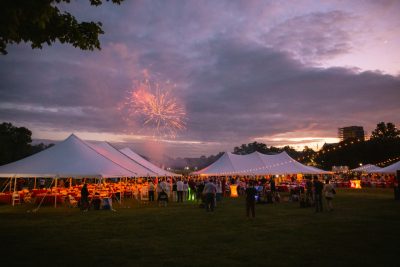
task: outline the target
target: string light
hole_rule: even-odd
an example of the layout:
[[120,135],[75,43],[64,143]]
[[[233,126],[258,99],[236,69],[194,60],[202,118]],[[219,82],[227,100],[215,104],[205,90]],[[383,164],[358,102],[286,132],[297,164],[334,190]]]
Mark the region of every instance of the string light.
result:
[[[281,162],[269,165],[256,168],[250,169],[241,170],[233,172],[222,172],[221,174],[225,176],[230,175],[232,175],[240,173],[250,173],[256,171],[273,168],[273,167],[282,166],[286,164],[292,163],[298,163],[297,161],[293,160],[289,160],[287,161]],[[209,175],[213,175],[214,174],[209,174]],[[217,173],[215,174],[216,176],[217,174]]]
[[338,145],[331,148],[322,149],[314,154],[314,155],[305,156],[297,158],[298,161],[308,159],[314,160],[315,158],[316,157],[322,154],[324,154],[333,150],[339,149],[343,147],[348,146],[351,144],[355,144],[358,143],[363,142],[365,141],[361,139],[358,139],[350,141],[350,143],[343,143]]
[[382,166],[387,164],[388,163],[395,161],[396,161],[400,160],[400,156],[398,157],[397,157],[383,161],[383,162],[376,163],[375,165],[382,165]]

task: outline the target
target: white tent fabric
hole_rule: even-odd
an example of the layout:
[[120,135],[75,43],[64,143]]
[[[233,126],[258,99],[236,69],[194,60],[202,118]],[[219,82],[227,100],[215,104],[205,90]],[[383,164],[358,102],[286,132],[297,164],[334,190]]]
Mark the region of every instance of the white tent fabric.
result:
[[270,175],[293,174],[326,174],[331,173],[326,171],[318,169],[314,167],[304,165],[294,160],[285,152],[273,155],[268,155],[256,152],[246,155],[236,155],[226,151],[218,160],[209,166],[199,171],[192,173],[195,175],[204,175],[208,176],[215,175]]
[[157,174],[157,176],[167,176],[172,177],[177,176],[181,176],[181,175],[170,172],[158,167],[145,159],[136,153],[134,152],[129,148],[124,148],[119,151],[122,153],[138,164],[148,169]]
[[135,176],[136,174],[120,165],[117,164],[100,154],[83,141],[73,134],[65,140],[45,150],[33,155],[15,162],[6,165],[0,166],[0,177],[57,177],[68,178],[113,177],[128,177]]
[[382,168],[379,170],[372,171],[375,173],[396,173],[399,169],[400,171],[400,161],[399,161],[395,163],[386,167]]
[[373,172],[379,172],[382,168],[379,167],[375,165],[371,164],[367,164],[362,166],[361,166],[357,168],[350,170],[353,172],[364,172],[368,173]]
[[155,177],[160,175],[145,166],[133,160],[126,155],[115,148],[107,142],[87,142],[89,146],[90,146],[99,153],[115,163],[135,173],[136,173],[135,177],[146,177],[144,176]]

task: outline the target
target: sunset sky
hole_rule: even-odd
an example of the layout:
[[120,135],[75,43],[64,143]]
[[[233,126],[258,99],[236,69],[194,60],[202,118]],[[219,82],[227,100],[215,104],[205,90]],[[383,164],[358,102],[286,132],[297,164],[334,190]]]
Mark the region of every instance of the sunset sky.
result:
[[[61,9],[72,13],[80,20],[102,21],[105,33],[101,38],[102,51],[82,51],[71,46],[58,43],[33,51],[28,43],[8,46],[8,55],[0,56],[0,122],[5,121],[32,129],[34,139],[62,140],[72,133],[86,140],[104,140],[128,146],[145,155],[164,154],[171,156],[197,156],[215,154],[221,151],[232,151],[234,146],[254,141],[276,146],[289,145],[301,150],[304,145],[319,147],[325,142],[337,142],[337,131],[339,127],[354,125],[363,126],[369,135],[379,121],[400,123],[400,1],[308,1],[219,1],[127,1],[119,6],[108,3],[96,8],[89,5],[88,1],[62,5]],[[135,87],[135,82],[143,79],[144,72],[157,81],[170,81],[175,85],[171,93],[186,110],[186,130],[179,131],[175,138],[163,137],[154,142],[150,127],[144,127],[141,120],[126,122],[127,114],[119,108],[126,102],[126,97]]]

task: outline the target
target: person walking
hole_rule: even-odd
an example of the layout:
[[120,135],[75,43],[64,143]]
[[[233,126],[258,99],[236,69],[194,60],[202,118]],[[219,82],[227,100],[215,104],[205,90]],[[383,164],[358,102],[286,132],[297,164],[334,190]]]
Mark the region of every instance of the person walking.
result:
[[316,211],[314,212],[321,212],[323,211],[322,198],[322,193],[324,185],[323,184],[320,180],[319,182],[317,175],[316,177],[315,175],[313,184],[314,192],[314,198]]
[[333,208],[332,201],[336,192],[332,184],[331,185],[328,178],[326,181],[325,187],[324,185],[323,191],[325,196],[326,202],[327,200],[328,211],[333,211]]
[[205,207],[207,212],[211,211],[212,212],[214,211],[215,205],[215,198],[217,189],[215,185],[212,181],[208,181],[204,186],[203,193],[205,196]]
[[249,219],[250,215],[250,210],[251,212],[251,217],[254,218],[255,218],[255,197],[257,193],[257,191],[254,186],[254,182],[252,181],[250,181],[245,191],[246,197],[246,215]]

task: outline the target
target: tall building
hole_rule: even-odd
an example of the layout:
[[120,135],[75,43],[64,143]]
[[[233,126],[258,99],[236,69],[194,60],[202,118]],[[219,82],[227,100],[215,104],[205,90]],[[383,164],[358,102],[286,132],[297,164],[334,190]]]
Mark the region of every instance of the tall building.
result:
[[347,127],[339,128],[339,132],[338,130],[340,140],[343,141],[350,139],[358,139],[365,140],[365,135],[364,130],[362,126],[349,126]]

